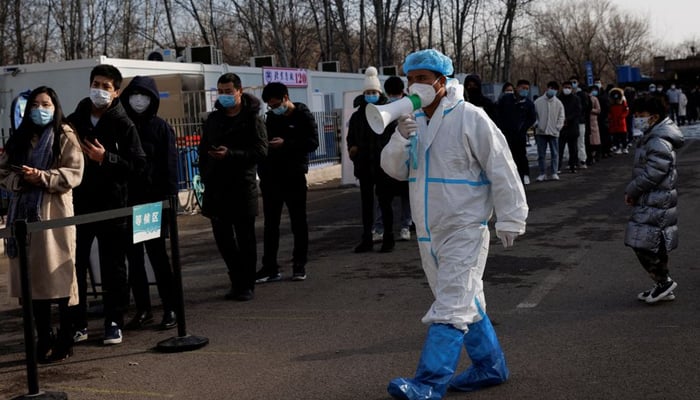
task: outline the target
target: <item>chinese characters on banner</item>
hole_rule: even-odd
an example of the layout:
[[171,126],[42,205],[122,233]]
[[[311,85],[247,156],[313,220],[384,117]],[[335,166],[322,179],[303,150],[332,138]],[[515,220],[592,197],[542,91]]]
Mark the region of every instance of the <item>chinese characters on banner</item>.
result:
[[267,67],[262,67],[263,79],[263,85],[273,82],[279,82],[284,84],[288,87],[307,87],[308,85],[307,71],[303,69],[285,68]]
[[137,243],[160,237],[162,210],[162,202],[156,202],[147,204],[139,205],[133,207],[133,243]]

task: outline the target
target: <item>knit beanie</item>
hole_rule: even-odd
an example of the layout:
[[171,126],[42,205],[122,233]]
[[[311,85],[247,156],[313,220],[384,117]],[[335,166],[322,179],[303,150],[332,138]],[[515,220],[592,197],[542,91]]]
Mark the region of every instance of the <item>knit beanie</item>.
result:
[[378,73],[376,67],[371,66],[366,69],[365,73],[366,77],[365,78],[363,87],[363,91],[374,90],[380,93],[382,92],[381,85],[378,78]]

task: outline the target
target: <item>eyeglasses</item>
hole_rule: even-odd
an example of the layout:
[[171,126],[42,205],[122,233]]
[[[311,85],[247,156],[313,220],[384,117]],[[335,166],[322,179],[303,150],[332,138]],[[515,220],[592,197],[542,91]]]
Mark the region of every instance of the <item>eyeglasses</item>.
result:
[[273,103],[268,102],[267,110],[272,110],[280,107],[284,102],[285,101],[280,101],[280,102],[272,104]]

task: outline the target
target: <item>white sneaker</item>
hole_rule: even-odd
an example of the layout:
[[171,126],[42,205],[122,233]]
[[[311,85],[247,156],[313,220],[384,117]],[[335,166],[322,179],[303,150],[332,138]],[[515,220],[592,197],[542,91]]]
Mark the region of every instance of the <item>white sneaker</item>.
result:
[[525,185],[529,185],[530,183],[530,179],[528,175],[524,175],[526,176],[523,176],[523,184]]
[[544,174],[540,174],[536,179],[536,181],[541,182],[546,180],[546,175]]
[[560,180],[560,179],[559,175],[555,173],[555,175],[554,173],[551,177],[552,180],[558,180],[556,181]]
[[410,241],[411,237],[411,234],[409,229],[407,228],[402,228],[400,231],[400,239],[403,241]]
[[372,239],[374,243],[378,243],[383,241],[383,233],[379,233],[375,231],[373,231],[372,234]]
[[613,153],[617,155],[622,154],[622,150],[618,149],[614,150]]
[[627,147],[623,148],[622,153],[624,154],[628,154],[629,152],[627,148],[625,148]]

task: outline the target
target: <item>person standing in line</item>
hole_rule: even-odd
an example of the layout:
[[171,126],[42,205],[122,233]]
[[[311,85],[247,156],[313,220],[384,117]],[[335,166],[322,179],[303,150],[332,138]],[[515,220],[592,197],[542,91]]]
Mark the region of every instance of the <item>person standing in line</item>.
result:
[[218,78],[217,86],[218,98],[215,104],[215,110],[209,114],[204,124],[198,150],[200,175],[205,188],[202,215],[210,219],[214,239],[227,267],[231,288],[225,296],[228,300],[247,301],[254,299],[254,291],[257,257],[257,248],[255,232],[255,221],[258,210],[258,192],[256,178],[256,166],[267,156],[268,146],[265,124],[260,115],[261,102],[252,95],[244,93],[240,77],[233,73],[226,73]]
[[[408,192],[408,182],[399,182],[394,184],[397,188],[401,203],[400,220],[400,240],[408,242],[411,238],[411,227],[413,224],[410,207],[410,202]],[[390,103],[402,99],[404,95],[405,86],[403,80],[397,76],[392,76],[387,79],[384,84],[384,89]],[[373,242],[381,242],[384,230],[381,208],[377,202],[375,209],[376,216],[373,231]],[[386,140],[383,140],[382,149],[390,137],[388,136],[381,136]]]
[[578,161],[581,169],[586,169],[588,162],[588,153],[587,148],[590,148],[589,137],[586,133],[590,131],[589,121],[590,121],[591,106],[592,107],[589,95],[583,86],[579,81],[578,76],[574,75],[570,79],[573,90],[580,102],[581,108],[581,114],[578,125],[579,129],[579,135],[577,141]]
[[[671,84],[670,89],[667,90],[665,94],[669,104],[669,113],[671,120],[677,123],[679,122],[679,115],[680,91],[675,84]],[[663,89],[661,87],[661,92]]]
[[[12,226],[15,221],[21,219],[32,222],[65,218],[73,216],[72,190],[81,183],[84,169],[84,160],[76,134],[65,119],[57,94],[53,89],[43,86],[33,90],[28,96],[26,109],[19,127],[9,139],[0,158],[0,188],[12,193],[7,218],[7,226]],[[28,266],[30,270],[34,321],[37,334],[37,362],[60,362],[72,355],[73,337],[68,307],[78,303],[78,290],[75,271],[75,226],[67,226],[32,233],[29,237]],[[17,242],[13,237],[7,240],[6,253],[10,259],[9,276],[9,292],[12,297],[22,297],[20,280]],[[60,326],[56,340],[51,323],[51,305],[58,302]]]
[[[456,79],[448,78],[454,71],[450,58],[432,48],[409,54],[403,65],[409,84],[409,93],[420,96],[422,109],[400,118],[397,130],[382,152],[381,167],[396,179],[409,180],[412,209],[416,218],[416,228],[422,265],[435,299],[422,321],[430,326],[414,378],[396,378],[389,383],[388,392],[396,399],[441,399],[448,388],[459,391],[470,391],[504,382],[509,375],[504,355],[485,309],[483,278],[490,240],[488,223],[494,210],[497,216],[496,233],[505,247],[511,247],[517,236],[524,233],[528,211],[524,189],[504,136],[483,110],[464,101],[462,87]],[[465,372],[455,375],[463,346],[473,363]]]
[[382,135],[376,134],[369,125],[365,113],[368,104],[383,105],[389,101],[382,91],[375,67],[368,67],[365,73],[366,77],[363,83],[363,94],[356,97],[353,104],[358,108],[352,115],[349,121],[347,138],[348,154],[354,165],[354,175],[359,180],[362,212],[362,222],[363,228],[361,242],[354,248],[354,252],[359,253],[371,251],[373,247],[372,231],[374,220],[374,205],[375,193],[382,212],[384,230],[380,252],[392,252],[395,246],[395,240],[393,232],[393,211],[391,202],[396,191],[397,181],[387,176],[380,166],[380,155],[385,135],[391,135],[395,127],[395,122],[386,127]]
[[667,107],[662,96],[645,95],[637,99],[633,106],[635,127],[642,131],[643,135],[637,142],[635,150],[633,175],[632,179],[626,186],[624,197],[625,204],[632,207],[632,213],[626,227],[625,244],[633,249],[640,263],[656,284],[650,289],[637,294],[638,299],[649,304],[676,299],[673,291],[678,284],[670,278],[668,264],[669,260],[668,253],[678,246],[677,178],[676,151],[684,145],[684,137],[680,130],[667,115]]
[[608,92],[600,79],[595,79],[594,84],[598,90],[598,98],[601,110],[598,116],[599,131],[601,140],[600,151],[602,158],[612,157],[612,142],[608,126],[608,122],[610,106],[610,100],[608,96]]
[[614,88],[609,92],[610,104],[608,119],[608,127],[609,133],[612,139],[613,146],[612,149],[614,154],[628,154],[627,143],[627,116],[629,112],[629,108],[622,89],[618,88]]
[[508,83],[504,84],[503,93],[497,104],[497,124],[505,136],[524,185],[530,184],[529,172],[530,168],[527,156],[527,137],[529,128],[533,126],[537,118],[535,112],[534,103],[528,98],[530,85],[529,81],[520,79],[517,83],[517,88],[514,89],[512,85]]
[[539,174],[536,180],[541,182],[547,179],[546,170],[545,159],[547,147],[549,146],[551,162],[551,179],[555,180],[559,180],[558,170],[559,166],[559,146],[558,141],[561,129],[564,125],[565,118],[564,107],[562,103],[557,97],[559,86],[556,81],[552,81],[547,84],[547,90],[544,95],[537,98],[534,103],[535,109],[537,116],[537,125],[535,133],[535,138],[537,146]]
[[[136,125],[142,146],[146,155],[146,164],[143,173],[132,177],[129,183],[129,205],[166,201],[172,196],[177,195],[177,161],[178,155],[175,143],[175,134],[172,127],[164,120],[156,115],[159,109],[160,99],[158,88],[153,78],[137,75],[122,92],[120,99],[129,117]],[[133,294],[137,312],[126,325],[126,329],[138,329],[153,321],[149,285],[145,268],[144,247],[147,254],[154,273],[158,291],[163,307],[163,315],[159,327],[164,330],[174,328],[177,324],[175,312],[175,291],[172,271],[166,246],[166,239],[168,235],[168,218],[162,218],[161,237],[130,245],[127,252],[129,281]]]
[[564,148],[568,149],[568,156],[569,171],[576,174],[578,167],[578,136],[580,132],[579,128],[579,124],[581,116],[581,105],[578,97],[573,91],[572,83],[567,81],[562,84],[562,90],[559,95],[559,99],[564,106],[565,118],[564,125],[560,131],[559,148],[559,166],[560,170],[563,160]]
[[485,110],[485,111],[490,118],[495,121],[497,116],[496,113],[496,107],[493,101],[484,95],[482,91],[482,83],[480,75],[476,74],[468,74],[464,80],[464,89],[467,97],[466,100],[470,103]]
[[590,143],[589,152],[587,159],[590,164],[600,160],[600,144],[601,144],[598,118],[601,108],[597,97],[598,95],[598,88],[594,86],[589,87],[590,96],[591,110],[589,116],[590,120],[589,127],[589,145]]
[[681,126],[685,125],[688,121],[687,116],[688,98],[684,92],[682,88],[679,88],[679,98],[678,121],[678,125]]
[[309,154],[317,149],[319,144],[317,123],[312,113],[304,103],[290,101],[287,86],[282,83],[274,82],[265,86],[262,93],[263,102],[267,103],[268,111],[265,123],[269,140],[267,156],[258,164],[258,174],[260,178],[260,189],[262,193],[264,217],[264,252],[262,260],[262,267],[256,274],[256,283],[273,282],[281,279],[278,256],[280,233],[280,223],[283,206],[287,206],[294,240],[292,280],[301,281],[306,279],[306,266],[308,255],[308,227],[306,207],[307,199],[307,188],[306,173],[308,172]]
[[[90,97],[82,100],[68,119],[76,129],[86,158],[85,171],[81,185],[74,189],[74,202],[76,215],[119,209],[127,206],[129,178],[142,172],[145,164],[145,157],[135,125],[129,118],[119,99],[122,75],[115,66],[102,64],[93,68],[90,75]],[[93,241],[98,240],[100,272],[102,283],[104,306],[104,332],[103,345],[121,344],[124,316],[129,304],[129,287],[127,275],[126,252],[130,238],[128,230],[128,218],[120,217],[112,219],[78,225],[76,240],[76,269],[79,292],[79,304],[71,308],[74,328],[74,342],[81,342],[88,339],[87,302],[87,272],[90,267],[90,255]]]

